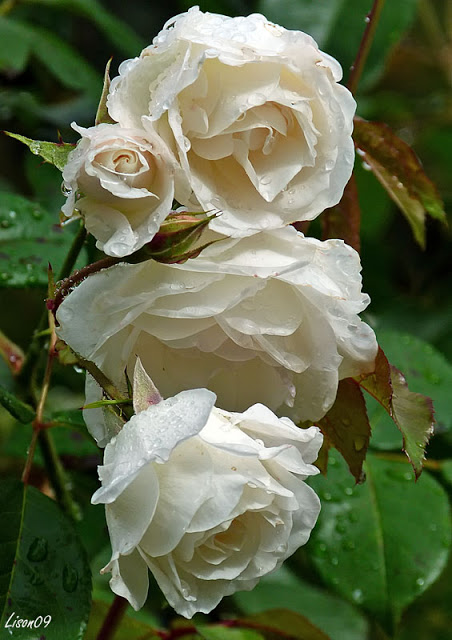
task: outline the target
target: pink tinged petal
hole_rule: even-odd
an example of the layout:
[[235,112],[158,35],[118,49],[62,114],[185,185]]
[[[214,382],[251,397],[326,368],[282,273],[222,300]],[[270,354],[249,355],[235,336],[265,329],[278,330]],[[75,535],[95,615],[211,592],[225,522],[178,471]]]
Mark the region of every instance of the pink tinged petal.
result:
[[148,568],[145,562],[137,551],[133,551],[130,555],[122,556],[117,560],[113,560],[103,569],[101,573],[112,571],[112,577],[110,580],[110,587],[114,593],[128,600],[135,610],[141,609],[145,602],[147,597],[149,583],[148,576]]
[[136,414],[147,409],[151,405],[158,404],[163,399],[158,390],[144,368],[139,357],[137,357],[133,375],[133,407]]
[[110,442],[105,449],[104,464],[97,469],[103,486],[92,496],[92,503],[112,503],[134,479],[143,467],[152,461],[166,462],[177,445],[199,433],[207,421],[216,398],[215,394],[205,389],[197,389],[189,391],[184,391],[171,398],[165,400],[132,417],[115,439]]

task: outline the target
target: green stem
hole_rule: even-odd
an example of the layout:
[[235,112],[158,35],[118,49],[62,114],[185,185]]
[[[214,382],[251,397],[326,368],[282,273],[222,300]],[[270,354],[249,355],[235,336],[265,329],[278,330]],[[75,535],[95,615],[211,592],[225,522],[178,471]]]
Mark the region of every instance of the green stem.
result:
[[121,406],[120,409],[120,413],[128,419],[133,415],[133,409],[123,404],[127,399],[124,396],[104,373],[91,361],[86,360],[78,356],[79,358],[79,365],[87,371],[96,381],[100,385],[104,391],[112,400],[116,400]]
[[66,513],[75,520],[80,520],[81,515],[78,505],[73,501],[70,490],[70,486],[64,469],[59,458],[51,435],[49,429],[44,429],[39,431],[38,439],[46,470],[55,492],[56,498],[58,502]]
[[351,68],[347,85],[350,91],[355,94],[363,70],[373,41],[374,36],[385,0],[374,0],[372,8],[366,18],[366,26],[358,51],[356,58]]
[[128,605],[128,601],[120,596],[116,596],[109,610],[101,628],[97,636],[97,640],[112,640],[125,613]]
[[[390,461],[405,463],[408,465],[411,465],[411,463],[407,456],[402,453],[388,452],[377,452],[376,455],[377,457],[385,460]],[[423,467],[429,469],[433,471],[440,471],[442,467],[442,462],[439,460],[424,459],[422,465]]]
[[[30,381],[30,395],[34,397],[35,384],[40,357],[43,353],[40,342],[40,338],[43,334],[47,334],[46,325],[49,327],[50,338],[47,356],[47,362],[36,410],[36,416],[33,422],[33,433],[22,478],[24,483],[28,483],[37,442],[39,443],[47,473],[54,489],[58,501],[66,512],[76,520],[80,517],[79,511],[72,499],[65,473],[58,456],[51,436],[44,422],[44,409],[49,389],[52,370],[55,357],[55,347],[56,339],[53,315],[46,309],[35,332],[20,376],[23,381]],[[81,227],[73,242],[59,274],[60,279],[64,277],[71,272],[86,239],[86,228]]]

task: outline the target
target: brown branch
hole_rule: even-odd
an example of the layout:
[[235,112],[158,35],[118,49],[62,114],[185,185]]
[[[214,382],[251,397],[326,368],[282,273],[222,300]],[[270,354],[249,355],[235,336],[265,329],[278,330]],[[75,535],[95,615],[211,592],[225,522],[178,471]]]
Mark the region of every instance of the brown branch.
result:
[[380,16],[385,0],[374,0],[374,2],[370,12],[366,17],[366,25],[356,58],[350,70],[350,74],[348,79],[347,86],[352,93],[356,93],[357,87],[364,67],[369,53]]
[[57,310],[64,298],[70,291],[74,287],[90,275],[112,266],[124,260],[123,258],[111,257],[109,256],[94,263],[88,265],[76,271],[71,275],[63,280],[60,284],[57,290],[54,298],[47,301],[47,308],[55,314]]
[[128,606],[128,601],[120,596],[116,596],[110,608],[99,632],[97,636],[97,640],[112,640],[115,635]]

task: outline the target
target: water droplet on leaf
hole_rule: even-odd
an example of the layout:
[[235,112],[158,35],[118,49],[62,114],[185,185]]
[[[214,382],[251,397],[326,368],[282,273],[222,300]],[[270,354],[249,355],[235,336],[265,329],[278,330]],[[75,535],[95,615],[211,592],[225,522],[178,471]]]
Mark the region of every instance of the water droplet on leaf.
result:
[[45,560],[48,554],[48,545],[47,540],[41,537],[36,537],[31,544],[27,553],[27,559],[34,562],[37,562]]
[[63,575],[62,580],[64,590],[71,593],[74,592],[77,587],[78,583],[78,574],[75,568],[68,564],[65,564],[63,571]]

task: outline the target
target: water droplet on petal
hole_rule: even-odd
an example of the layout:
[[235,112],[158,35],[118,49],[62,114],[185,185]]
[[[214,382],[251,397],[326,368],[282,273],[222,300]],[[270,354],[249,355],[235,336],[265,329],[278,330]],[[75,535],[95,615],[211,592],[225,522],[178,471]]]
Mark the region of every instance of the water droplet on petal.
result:
[[61,186],[61,190],[64,196],[69,197],[73,192],[72,188],[71,188],[63,182]]

